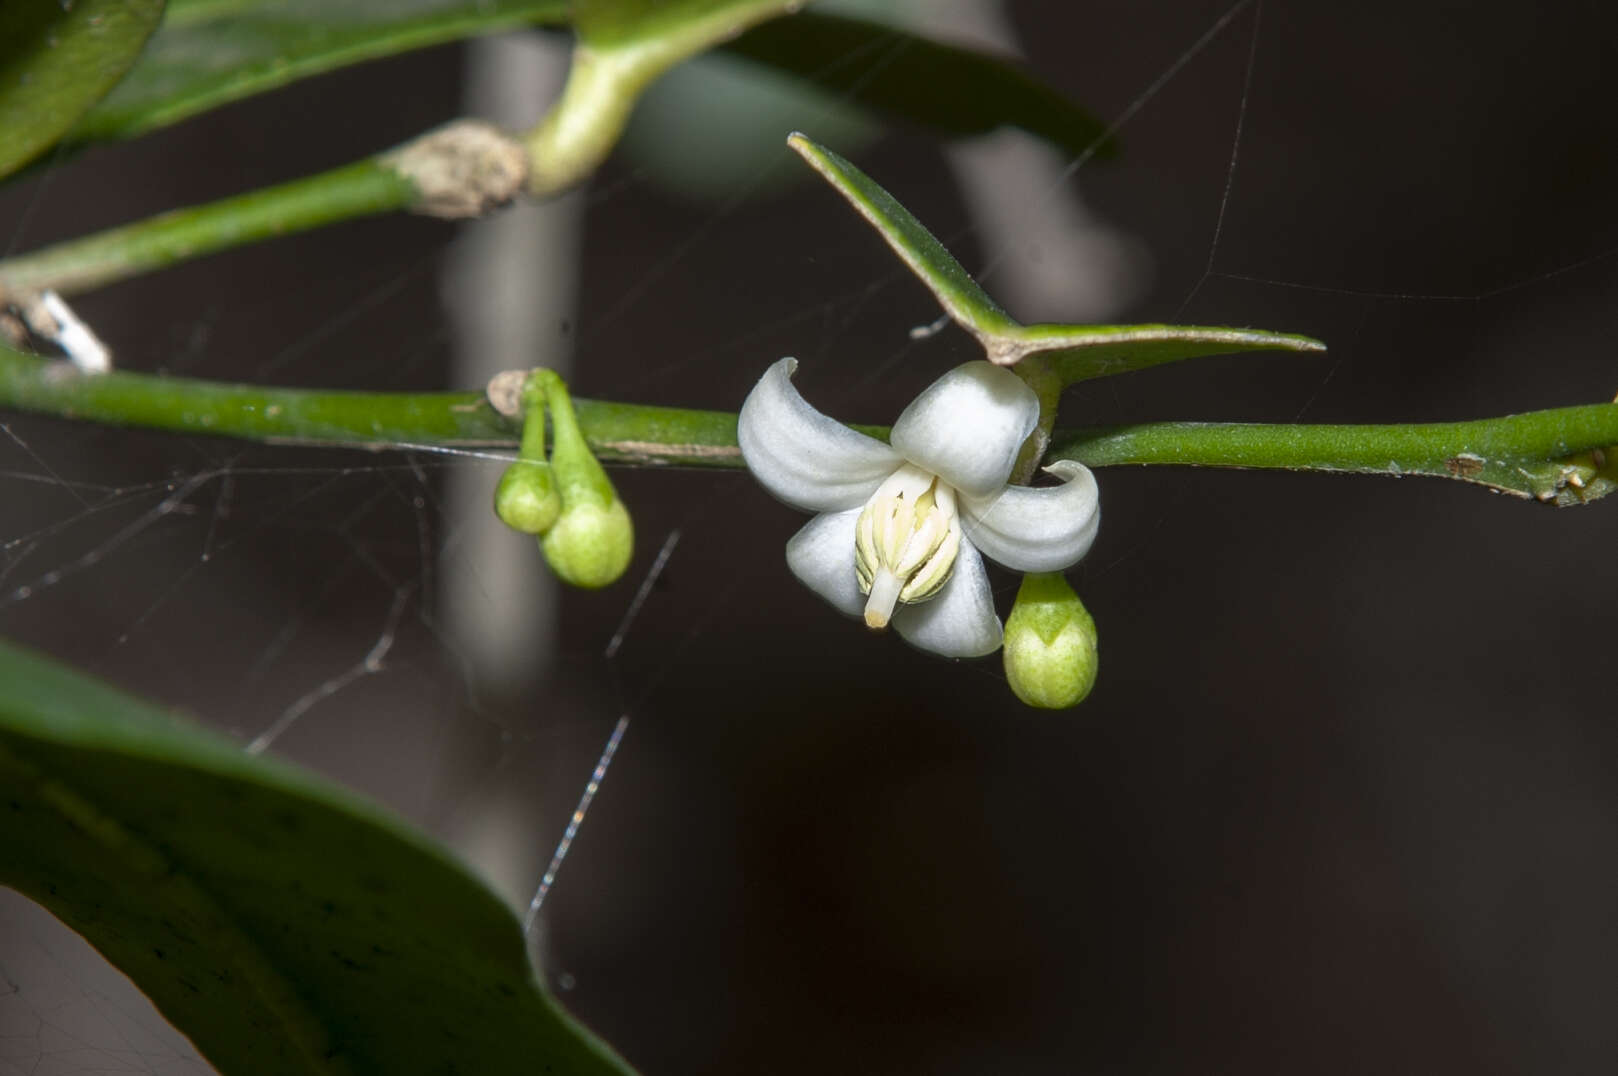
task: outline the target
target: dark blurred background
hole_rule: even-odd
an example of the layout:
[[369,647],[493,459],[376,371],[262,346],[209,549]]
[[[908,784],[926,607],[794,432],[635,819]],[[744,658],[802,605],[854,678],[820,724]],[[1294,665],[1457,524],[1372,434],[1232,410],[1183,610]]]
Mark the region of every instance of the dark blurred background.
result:
[[[631,716],[621,751],[544,907],[536,951],[565,1003],[645,1072],[1609,1073],[1618,1054],[1618,738],[1611,699],[1618,503],[1558,510],[1436,480],[1151,469],[1101,471],[1105,526],[1072,579],[1099,624],[1104,662],[1095,694],[1073,712],[1034,713],[1011,698],[997,658],[952,666],[845,621],[790,579],[780,550],[801,519],[738,473],[614,471],[638,525],[639,553],[626,581],[603,593],[553,593],[530,544],[477,521],[500,464],[452,456],[276,448],[5,416],[0,505],[7,589],[65,567],[64,581],[0,608],[0,632],[251,739],[387,642],[386,666],[308,704],[273,749],[381,799],[453,843],[524,907],[615,720]],[[566,364],[579,395],[732,410],[770,360],[792,353],[808,398],[848,421],[887,422],[926,383],[976,350],[958,330],[911,339],[938,311],[869,230],[783,148],[793,125],[852,157],[936,231],[1014,314],[1245,325],[1320,336],[1328,354],[1202,359],[1075,388],[1062,420],[1441,421],[1609,399],[1618,388],[1618,138],[1618,15],[1598,4],[1120,2],[913,5],[903,16],[1021,52],[1039,75],[1110,122],[1124,117],[1118,157],[1078,168],[1013,134],[948,149],[925,130],[875,124],[722,63],[661,90],[610,167],[534,233],[563,237],[527,276],[457,284],[471,229],[407,217],[364,221],[219,256],[86,296],[77,306],[130,367],[210,378],[384,389],[468,387],[466,311],[506,284],[532,315],[517,364]],[[0,193],[0,235],[17,250],[347,162],[475,107],[491,46],[443,49],[346,71],[42,169]],[[612,658],[602,656],[660,548],[673,550]],[[202,478],[182,510],[150,518],[170,482]],[[1004,613],[1018,580],[996,575]],[[544,103],[519,93],[518,124]]]

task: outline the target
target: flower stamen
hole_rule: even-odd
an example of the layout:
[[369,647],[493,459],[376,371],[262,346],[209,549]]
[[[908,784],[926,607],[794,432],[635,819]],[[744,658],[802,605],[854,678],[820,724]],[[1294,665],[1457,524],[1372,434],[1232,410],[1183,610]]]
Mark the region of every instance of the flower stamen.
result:
[[959,549],[961,534],[954,490],[931,473],[909,464],[901,466],[871,495],[858,518],[855,533],[855,568],[861,591],[869,597],[863,614],[868,627],[886,628],[898,602],[919,603],[936,595],[951,575]]

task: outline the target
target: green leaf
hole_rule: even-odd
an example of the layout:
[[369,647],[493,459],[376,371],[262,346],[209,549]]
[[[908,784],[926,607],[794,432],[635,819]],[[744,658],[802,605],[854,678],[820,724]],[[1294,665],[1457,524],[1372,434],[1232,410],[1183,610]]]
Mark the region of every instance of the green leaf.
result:
[[[322,3],[315,0],[176,0],[136,69],[71,132],[75,141],[128,137],[300,79],[380,57],[519,26],[564,24],[574,16],[568,0],[369,0]],[[928,40],[878,22],[808,12],[790,21],[757,25],[723,47],[737,55],[811,81],[830,93],[855,96],[861,106],[954,136],[984,133],[1004,124],[1025,129],[1071,154],[1110,155],[1116,147],[1101,122],[1010,60]],[[656,0],[587,0],[577,6],[582,34],[598,47],[678,33],[695,22],[718,15],[719,23],[707,40],[728,36],[741,26],[791,10],[780,0],[690,0],[673,4]]]
[[881,23],[812,12],[758,26],[724,47],[726,51],[797,76],[864,107],[929,127],[950,136],[980,135],[1004,125],[1022,128],[1072,155],[1110,156],[1117,149],[1101,122],[1011,60],[932,41]]
[[55,0],[12,0],[0,4],[0,177],[11,173],[58,141],[94,103],[103,97],[132,65],[163,15],[163,0],[82,0],[76,3],[60,3]]
[[980,341],[990,361],[1009,366],[1033,355],[1047,355],[1064,383],[1120,373],[1190,357],[1254,350],[1323,351],[1325,345],[1307,336],[1234,328],[1156,325],[1108,326],[1053,324],[1021,325],[988,296],[941,243],[884,189],[849,162],[800,134],[793,134],[787,142],[873,226],[909,269],[932,291],[950,317]]
[[291,766],[246,754],[237,745],[37,655],[0,646],[0,880],[46,906],[123,970],[224,1075],[290,1073],[626,1073],[628,1067],[548,1000],[528,963],[521,930],[512,912],[450,856],[384,812]]
[[1050,353],[1055,367],[1064,384],[1131,371],[1182,359],[1226,353],[1265,351],[1322,352],[1327,348],[1321,341],[1303,335],[1242,328],[1148,324],[1117,326],[1097,326],[1042,323],[1016,327],[990,351],[996,362],[1014,362],[1033,354]]
[[526,25],[566,22],[570,4],[561,0],[177,0],[144,57],[120,86],[87,115],[71,135],[76,141],[128,137],[187,118],[199,112],[306,77],[356,63],[468,37]]

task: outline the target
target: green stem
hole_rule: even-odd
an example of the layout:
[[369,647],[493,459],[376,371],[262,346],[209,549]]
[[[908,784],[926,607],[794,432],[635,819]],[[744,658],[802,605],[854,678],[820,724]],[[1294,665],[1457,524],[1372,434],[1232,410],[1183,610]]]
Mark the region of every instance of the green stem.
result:
[[797,6],[794,0],[733,0],[699,16],[674,6],[661,14],[653,4],[620,27],[612,13],[579,13],[578,36],[562,97],[526,137],[529,161],[528,193],[539,198],[550,195],[583,181],[601,165],[621,136],[635,104],[648,84],[673,66],[758,23],[790,12]]
[[[78,375],[64,365],[21,354],[0,343],[0,407],[93,422],[284,443],[380,449],[409,446],[454,447],[511,447],[519,440],[522,419],[509,419],[495,412],[480,391],[423,394],[315,391],[273,388],[123,372],[94,376]],[[575,399],[574,403],[589,445],[603,458],[625,463],[741,467],[733,414],[643,406]]]
[[579,422],[571,395],[563,379],[551,369],[539,368],[532,372],[529,384],[542,390],[552,427],[551,462],[565,510],[586,500],[604,508],[617,498],[612,485],[590,448]]
[[546,396],[545,387],[539,378],[531,376],[525,384],[521,395],[523,410],[519,455],[520,459],[542,463],[546,462],[547,437],[545,411]]
[[[795,0],[738,0],[697,18],[677,11],[662,18],[648,14],[629,36],[606,33],[599,45],[583,40],[576,46],[568,83],[561,98],[522,143],[509,147],[528,172],[505,159],[505,147],[495,151],[491,175],[471,179],[469,192],[458,189],[462,181],[425,161],[419,165],[394,151],[310,177],[197,206],[186,207],[0,262],[0,301],[50,288],[68,296],[214,252],[360,217],[408,208],[449,217],[475,216],[512,198],[525,180],[530,195],[549,196],[584,180],[600,165],[619,138],[636,100],[647,84],[675,64],[759,22],[791,11]],[[484,168],[487,142],[468,149],[463,159]],[[449,203],[428,181],[451,184]]]
[[529,195],[542,198],[571,187],[593,172],[606,158],[623,131],[639,93],[657,72],[642,64],[636,51],[598,52],[582,42],[575,47],[562,98],[525,137],[529,159]]
[[1046,454],[1052,435],[1064,384],[1047,356],[1032,355],[1010,368],[1035,394],[1039,402],[1039,412],[1036,428],[1021,447],[1010,478],[1013,483],[1027,485],[1033,477]]
[[268,238],[309,230],[350,218],[381,213],[409,206],[416,197],[416,185],[374,157],[323,173],[206,204],[179,209],[0,262],[0,297],[53,289],[64,294],[78,293],[189,259]]
[[[1448,477],[1560,504],[1582,503],[1618,488],[1618,451],[1604,451],[1618,444],[1618,404],[1592,404],[1465,422],[1400,425],[1274,425],[1171,422],[1055,431],[1049,458],[1075,459],[1090,466],[1167,464]],[[285,443],[369,448],[514,446],[521,422],[497,414],[480,392],[418,394],[315,391],[271,388],[122,372],[89,377],[0,345],[0,407],[87,421]],[[734,414],[574,399],[580,426],[592,450],[604,459],[631,464],[741,468]],[[886,428],[861,426],[863,431],[882,438]]]
[[1618,404],[1607,403],[1553,409],[1463,422],[1389,425],[1307,425],[1170,422],[1058,431],[1050,457],[1074,459],[1091,466],[1166,464],[1444,477],[1479,483],[1501,491],[1563,504],[1582,503],[1614,490],[1618,477],[1618,437]]

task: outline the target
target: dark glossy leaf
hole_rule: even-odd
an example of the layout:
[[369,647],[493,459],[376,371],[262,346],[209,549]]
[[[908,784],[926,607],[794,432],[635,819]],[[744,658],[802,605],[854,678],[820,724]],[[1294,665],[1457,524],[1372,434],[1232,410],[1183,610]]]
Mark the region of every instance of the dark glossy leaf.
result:
[[37,656],[0,644],[0,881],[48,907],[122,969],[225,1076],[293,1073],[625,1073],[626,1066],[565,1016],[542,991],[527,960],[521,930],[511,910],[447,854],[381,810],[290,766],[245,754],[239,746]]
[[8,0],[0,5],[0,177],[11,173],[58,141],[74,124],[124,76],[163,16],[163,0],[82,0],[70,4],[49,0]]
[[237,99],[344,66],[472,36],[527,25],[565,23],[570,6],[567,0],[175,0],[161,29],[153,37],[146,55],[114,93],[89,113],[71,135],[78,140],[129,137]]
[[846,94],[859,105],[954,136],[986,133],[1002,126],[1015,126],[1036,135],[1070,155],[1111,155],[1116,149],[1102,122],[1036,78],[1015,61],[929,40],[881,23],[808,11],[791,19],[759,25],[724,47],[726,51],[792,74],[839,95]]
[[871,224],[913,273],[933,292],[948,315],[980,341],[989,360],[1009,366],[1031,355],[1049,355],[1064,383],[1120,373],[1189,357],[1257,350],[1322,351],[1325,345],[1307,336],[1236,328],[1158,325],[1109,326],[1054,324],[1025,325],[1016,321],[988,296],[940,242],[882,187],[848,161],[797,133],[787,141]]

